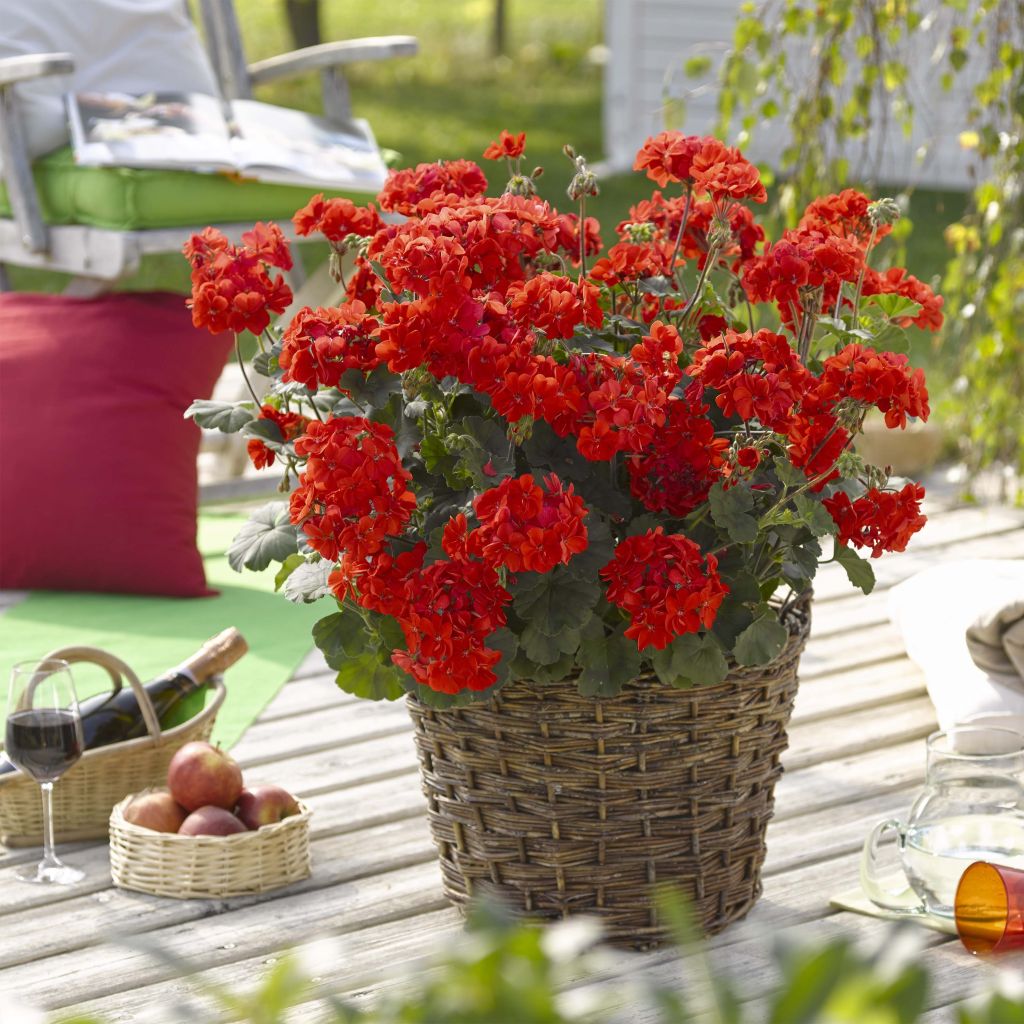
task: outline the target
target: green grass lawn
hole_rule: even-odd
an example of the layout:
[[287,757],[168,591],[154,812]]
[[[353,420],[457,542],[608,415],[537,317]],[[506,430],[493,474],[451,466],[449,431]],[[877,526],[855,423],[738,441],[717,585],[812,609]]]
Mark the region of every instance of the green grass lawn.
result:
[[[370,120],[382,146],[399,151],[405,164],[459,157],[479,158],[485,146],[503,128],[528,132],[528,163],[546,168],[540,185],[543,196],[562,208],[570,207],[564,191],[572,169],[561,148],[568,142],[595,163],[602,158],[601,96],[603,71],[599,59],[603,33],[601,0],[509,0],[507,55],[496,58],[490,53],[491,0],[344,0],[323,0],[324,39],[403,33],[417,35],[422,50],[417,57],[353,66],[348,75],[356,113]],[[926,281],[941,272],[946,257],[942,228],[961,214],[962,196],[920,191],[914,195],[911,214],[916,226],[908,247],[908,266]],[[281,0],[236,0],[248,58],[253,61],[291,48]],[[630,204],[650,192],[651,184],[641,175],[622,175],[602,181],[602,194],[587,207],[602,223],[607,242]],[[185,261],[170,256],[148,259],[129,287],[187,289]],[[319,80],[314,75],[262,88],[257,98],[313,111],[319,108]],[[54,278],[22,273],[14,275],[17,287],[54,287]],[[486,167],[496,191],[501,189],[504,168],[493,163]],[[929,359],[930,339],[915,340],[915,356]],[[323,257],[323,249],[311,248],[306,257],[311,264]]]

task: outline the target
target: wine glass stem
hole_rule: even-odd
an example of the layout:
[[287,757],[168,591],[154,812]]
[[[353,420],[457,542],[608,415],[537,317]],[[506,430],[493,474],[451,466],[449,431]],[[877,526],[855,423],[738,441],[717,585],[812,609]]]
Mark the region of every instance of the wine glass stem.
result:
[[53,808],[52,794],[53,790],[53,781],[41,782],[41,790],[43,805],[43,820],[44,840],[43,863],[48,866],[55,866],[61,864],[54,851]]

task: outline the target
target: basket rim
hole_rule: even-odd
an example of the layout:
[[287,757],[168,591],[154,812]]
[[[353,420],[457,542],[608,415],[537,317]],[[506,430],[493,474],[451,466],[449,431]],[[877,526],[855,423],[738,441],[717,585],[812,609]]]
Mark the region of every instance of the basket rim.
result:
[[277,822],[261,826],[256,830],[250,830],[225,836],[187,836],[174,833],[162,833],[128,822],[123,816],[124,809],[137,797],[154,793],[170,792],[166,787],[150,787],[135,793],[127,795],[112,808],[109,821],[110,830],[123,832],[139,840],[168,845],[193,843],[202,846],[227,846],[266,840],[288,830],[301,827],[310,820],[313,812],[304,802],[295,797],[300,809],[298,814],[288,816]]
[[[121,754],[145,748],[159,747],[165,743],[170,743],[193,731],[207,720],[216,716],[226,697],[226,685],[221,677],[215,675],[211,681],[213,685],[214,697],[200,712],[184,722],[155,736],[149,734],[129,740],[86,749],[75,765],[105,755]],[[14,780],[24,780],[29,778],[17,768],[14,772],[0,774],[0,787]],[[0,757],[2,755],[4,744],[0,743]]]

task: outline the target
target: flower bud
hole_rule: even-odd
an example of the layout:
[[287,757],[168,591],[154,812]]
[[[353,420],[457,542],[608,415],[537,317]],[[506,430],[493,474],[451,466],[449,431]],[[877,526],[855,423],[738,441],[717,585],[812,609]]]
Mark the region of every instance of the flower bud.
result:
[[898,203],[892,198],[883,198],[869,204],[867,208],[868,217],[872,227],[876,228],[881,226],[894,224],[900,219],[901,213]]
[[637,222],[625,224],[625,231],[629,241],[636,244],[644,244],[652,242],[654,239],[656,230],[654,224],[650,222]]
[[599,190],[596,175],[584,166],[571,180],[566,193],[572,201],[577,201],[584,196],[598,196]]
[[518,420],[509,423],[507,431],[508,438],[514,445],[520,445],[529,439],[532,435],[533,425],[535,421],[534,417],[530,416],[524,416]]
[[335,250],[330,253],[328,269],[330,276],[336,283],[340,283],[343,279],[343,269],[342,271],[343,258],[342,254]]
[[529,197],[537,195],[537,190],[534,182],[532,178],[528,176],[520,174],[512,175],[506,187],[505,193],[509,194]]

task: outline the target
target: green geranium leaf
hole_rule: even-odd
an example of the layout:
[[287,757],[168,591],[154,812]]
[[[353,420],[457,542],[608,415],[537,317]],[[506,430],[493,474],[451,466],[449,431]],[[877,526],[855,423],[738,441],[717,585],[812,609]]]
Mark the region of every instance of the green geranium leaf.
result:
[[890,319],[901,319],[907,317],[916,317],[921,311],[922,305],[904,296],[894,293],[882,293],[864,297],[864,301],[878,306],[885,316]]
[[383,664],[373,653],[367,652],[356,657],[342,659],[339,664],[330,666],[337,669],[336,683],[342,690],[361,698],[373,700],[395,700],[404,695],[406,691],[402,683],[402,673],[393,665]]
[[803,470],[795,465],[787,458],[782,455],[772,460],[780,482],[789,487],[799,487],[807,482],[807,478]]
[[731,539],[740,543],[751,543],[758,537],[758,519],[751,513],[754,507],[753,495],[746,485],[738,484],[726,489],[720,483],[716,483],[709,492],[709,501],[712,518],[717,526],[726,531]]
[[284,593],[287,599],[295,603],[312,603],[329,594],[328,577],[335,567],[333,563],[324,559],[311,562],[304,562],[289,575],[284,584]]
[[461,436],[459,464],[470,476],[475,487],[479,490],[496,486],[502,479],[515,474],[515,449],[502,428],[496,421],[478,416],[469,416],[462,422],[467,434]]
[[585,696],[610,697],[619,693],[624,685],[637,676],[641,668],[641,656],[635,641],[624,636],[621,628],[608,636],[601,620],[595,616],[585,628],[577,659],[581,667],[578,683],[579,692]]
[[588,547],[582,552],[573,556],[566,566],[567,571],[573,578],[588,580],[596,579],[599,570],[610,562],[614,554],[614,542],[607,519],[595,509],[590,509],[584,521],[588,534]]
[[735,644],[734,655],[739,665],[746,666],[766,665],[779,655],[787,643],[789,635],[787,629],[780,623],[774,610],[767,609],[754,619],[751,625],[740,634]]
[[812,580],[815,575],[822,552],[819,542],[814,537],[808,537],[804,534],[805,539],[795,538],[784,545],[783,550],[782,573],[790,581],[803,582]]
[[561,479],[570,482],[578,482],[590,478],[593,474],[595,464],[585,459],[579,452],[575,444],[569,439],[559,437],[546,422],[538,421],[533,425],[532,434],[523,446],[525,452],[532,466],[550,469]]
[[280,590],[290,575],[301,565],[306,564],[306,559],[301,555],[297,553],[288,556],[284,561],[281,568],[275,576],[275,592]]
[[401,392],[401,378],[383,366],[379,366],[368,374],[358,369],[350,369],[341,374],[339,385],[340,389],[349,394],[358,405],[375,409],[383,408],[388,402],[391,396]]
[[834,558],[844,569],[851,583],[867,594],[871,593],[875,585],[875,575],[869,561],[859,555],[850,547],[837,542],[835,546]]
[[346,604],[337,612],[319,620],[313,627],[312,633],[315,644],[322,651],[329,666],[337,670],[347,661],[360,656],[367,650],[368,640],[366,625],[360,614]]
[[191,418],[201,427],[218,430],[225,433],[235,433],[255,418],[249,402],[236,403],[208,400],[197,400],[192,403],[184,413],[185,418]]
[[278,360],[281,350],[281,345],[275,345],[269,351],[256,353],[251,362],[252,369],[257,373],[266,377],[272,377],[280,368]]
[[260,439],[271,450],[278,451],[285,447],[285,442],[279,426],[274,420],[265,418],[258,418],[250,421],[243,427],[243,436]]
[[234,539],[227,553],[229,564],[235,571],[241,572],[243,568],[257,571],[267,568],[272,561],[282,562],[290,555],[298,552],[296,528],[290,522],[288,505],[283,502],[271,502],[256,510]]
[[795,503],[798,515],[816,537],[835,534],[837,528],[833,518],[819,501],[807,494],[798,494],[795,499]]
[[519,643],[525,656],[538,666],[546,666],[556,663],[564,654],[574,654],[580,645],[580,631],[576,629],[566,629],[553,636],[548,635],[536,622],[530,621],[520,634]]
[[717,684],[724,679],[728,671],[728,665],[720,645],[714,635],[706,634],[686,634],[677,637],[663,650],[654,652],[651,659],[655,671],[662,683],[680,688]]
[[590,617],[601,592],[596,579],[587,580],[575,578],[562,565],[549,572],[538,576],[531,587],[516,594],[514,604],[515,613],[526,622],[533,623],[541,632],[553,637],[567,630],[580,629]]

